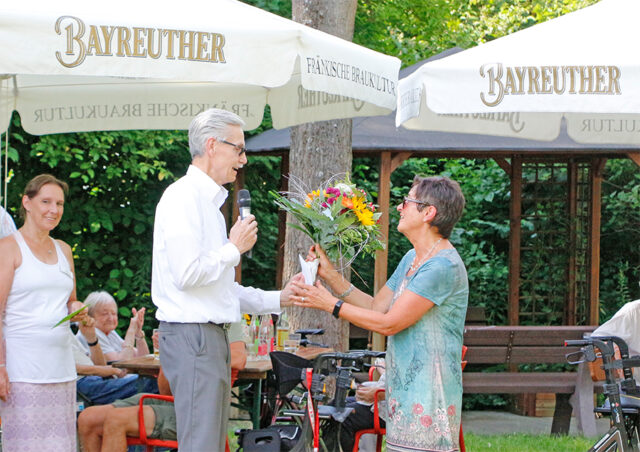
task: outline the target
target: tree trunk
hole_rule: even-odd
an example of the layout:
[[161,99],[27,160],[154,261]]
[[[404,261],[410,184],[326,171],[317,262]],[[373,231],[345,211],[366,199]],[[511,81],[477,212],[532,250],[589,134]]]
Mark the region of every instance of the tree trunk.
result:
[[[352,162],[352,121],[348,119],[311,123],[291,128],[291,145],[289,157],[290,174],[298,178],[311,188],[316,188],[325,180],[336,174],[343,173],[350,173]],[[357,0],[292,0],[292,16],[295,21],[351,41],[353,37],[354,24]],[[291,331],[302,328],[325,328],[325,336],[319,340],[337,350],[348,350],[349,322],[334,319],[330,313],[294,307],[289,309],[289,316]],[[310,239],[297,230],[287,227],[285,243],[283,280],[287,281],[290,277],[299,272],[298,253],[305,257],[312,243]],[[287,222],[296,222],[292,217],[288,215]]]

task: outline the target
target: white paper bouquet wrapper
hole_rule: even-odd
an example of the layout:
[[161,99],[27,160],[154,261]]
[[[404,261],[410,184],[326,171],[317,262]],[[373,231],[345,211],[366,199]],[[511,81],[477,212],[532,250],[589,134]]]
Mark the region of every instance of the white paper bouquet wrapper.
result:
[[301,267],[301,270],[305,280],[305,283],[309,285],[314,285],[315,283],[318,268],[319,264],[319,259],[315,259],[312,261],[307,261],[299,254],[299,259]]

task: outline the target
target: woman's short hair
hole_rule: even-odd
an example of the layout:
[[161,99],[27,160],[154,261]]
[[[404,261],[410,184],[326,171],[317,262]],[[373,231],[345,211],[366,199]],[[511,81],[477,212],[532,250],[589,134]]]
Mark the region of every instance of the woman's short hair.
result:
[[[26,196],[30,199],[33,199],[46,184],[53,184],[59,186],[63,191],[65,198],[68,193],[68,184],[61,180],[50,174],[41,174],[31,179],[27,184],[24,191],[24,196]],[[26,218],[26,209],[21,204],[20,211],[20,216],[22,219]]]
[[[416,176],[411,187],[415,189],[415,195],[417,199],[435,207],[437,212],[435,217],[430,226],[438,227],[438,232],[445,238],[449,238],[455,225],[461,218],[465,204],[465,198],[458,183],[450,178],[442,176],[422,177]],[[418,205],[419,210],[423,209],[426,205]]]
[[245,123],[239,116],[231,112],[220,109],[212,108],[200,113],[194,117],[189,126],[188,134],[189,140],[189,148],[192,158],[203,155],[206,142],[211,137],[222,140],[226,139],[229,126],[237,126],[244,127]]
[[88,315],[94,317],[95,310],[100,306],[112,303],[115,305],[117,305],[115,300],[112,295],[105,291],[94,291],[89,294],[84,301],[84,304],[88,306]]

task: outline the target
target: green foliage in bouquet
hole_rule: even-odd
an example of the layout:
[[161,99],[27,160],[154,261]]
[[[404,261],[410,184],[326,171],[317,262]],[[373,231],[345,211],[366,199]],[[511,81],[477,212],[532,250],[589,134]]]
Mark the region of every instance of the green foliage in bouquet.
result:
[[294,191],[284,193],[270,192],[279,207],[289,213],[297,220],[298,224],[287,223],[292,227],[301,231],[322,246],[331,261],[343,267],[348,267],[361,252],[373,256],[377,250],[384,249],[384,245],[380,239],[381,234],[378,223],[381,213],[376,211],[376,207],[370,200],[370,196],[363,190],[356,187],[347,177],[339,180],[335,175],[315,190],[309,190],[298,178],[290,177],[290,184]]

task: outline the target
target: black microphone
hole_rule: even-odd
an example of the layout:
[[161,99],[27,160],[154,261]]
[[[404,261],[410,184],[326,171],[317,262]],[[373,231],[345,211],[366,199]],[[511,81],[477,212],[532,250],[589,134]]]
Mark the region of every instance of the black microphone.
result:
[[[247,216],[251,214],[251,197],[249,191],[245,189],[238,190],[238,196],[237,201],[239,210],[240,218],[243,219],[247,217]],[[248,258],[252,258],[252,251],[251,249],[243,254]]]

